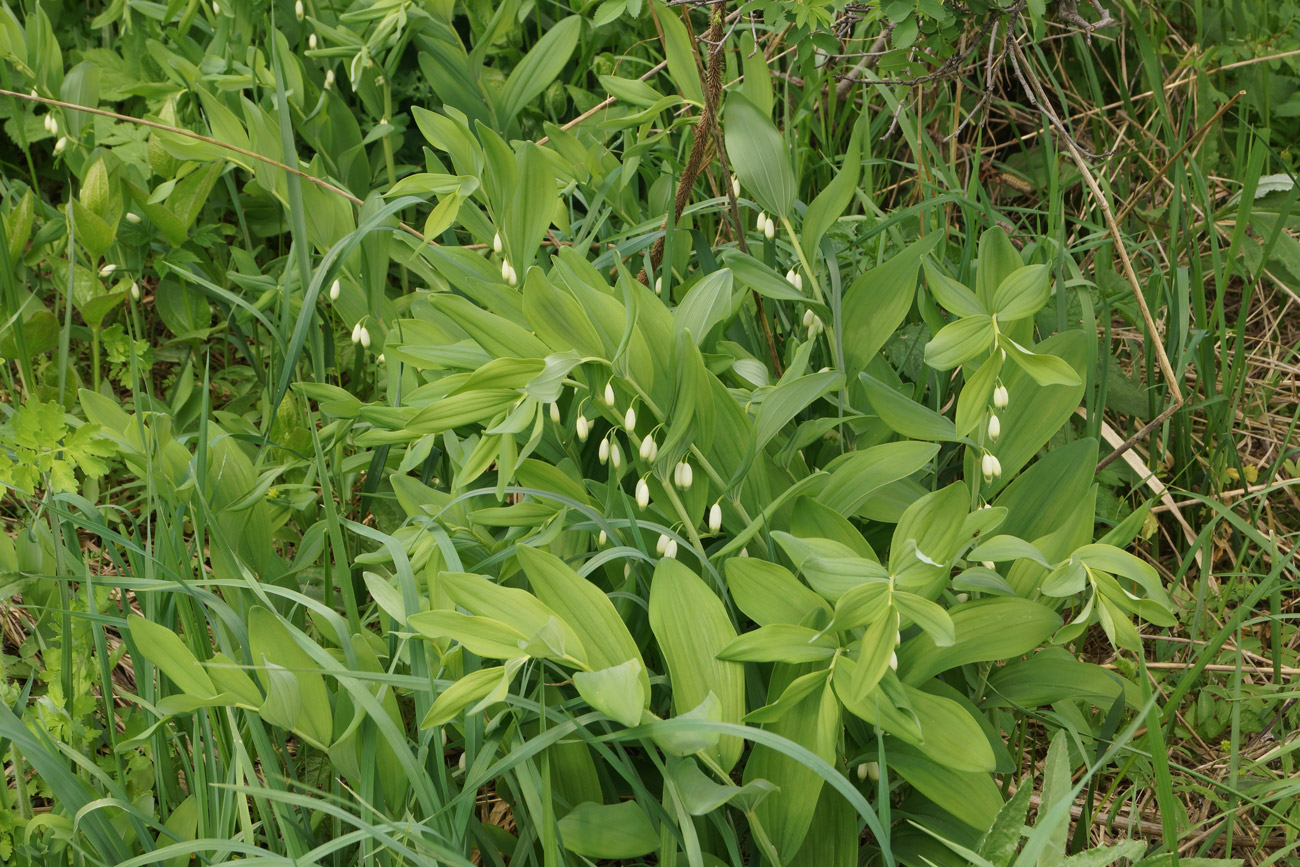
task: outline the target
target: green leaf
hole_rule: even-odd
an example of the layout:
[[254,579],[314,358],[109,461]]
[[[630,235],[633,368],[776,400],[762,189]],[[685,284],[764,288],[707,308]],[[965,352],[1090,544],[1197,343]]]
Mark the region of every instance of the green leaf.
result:
[[268,696],[260,712],[269,723],[292,729],[318,749],[327,749],[332,741],[333,717],[330,695],[316,661],[298,643],[278,615],[260,606],[254,606],[249,613],[248,626],[251,654],[261,677]]
[[660,0],[653,0],[653,7],[656,19],[662,31],[669,76],[683,97],[701,106],[705,103],[698,70],[699,58],[691,38],[677,11],[667,6]]
[[207,673],[178,635],[169,628],[132,614],[127,617],[128,634],[141,655],[155,665],[174,682],[179,689],[188,695],[200,698],[214,697],[218,691]]
[[832,657],[837,647],[834,637],[807,627],[784,624],[774,624],[744,633],[731,642],[718,653],[719,658],[740,662],[787,662],[792,663],[813,662]]
[[991,776],[986,773],[955,770],[944,764],[942,760],[930,757],[928,750],[898,743],[890,748],[888,765],[923,795],[958,820],[976,829],[989,827],[1003,804],[1001,795]]
[[939,441],[956,441],[958,437],[955,426],[952,421],[863,372],[860,377],[872,409],[888,427],[905,437],[918,440]]
[[784,378],[764,397],[759,409],[755,423],[755,442],[753,452],[757,454],[762,452],[769,442],[801,411],[825,394],[843,386],[843,376],[837,370],[814,373],[788,380]]
[[954,279],[941,272],[927,257],[922,263],[927,283],[933,296],[940,306],[959,317],[966,317],[978,315],[985,315],[989,313],[972,291]]
[[1019,538],[1004,534],[987,539],[970,552],[968,559],[982,561],[1011,561],[1021,559],[1029,559],[1047,568],[1051,565],[1040,550],[1033,545]]
[[[501,220],[502,237],[507,258],[518,274],[526,276],[555,211],[559,198],[552,165],[541,149],[531,143],[523,143],[515,155],[517,181],[506,199]],[[555,32],[554,27],[539,43]],[[575,15],[565,21],[575,21]],[[514,354],[521,354],[517,349]]]
[[955,642],[955,626],[947,611],[935,603],[915,594],[900,592],[895,592],[892,597],[894,604],[905,618],[910,618],[938,647],[951,647]]
[[858,185],[860,170],[860,133],[868,126],[860,121],[855,127],[840,167],[830,182],[810,203],[805,213],[802,230],[802,246],[808,256],[816,256],[821,239],[827,230],[838,220],[852,200]]
[[1000,353],[995,353],[985,360],[972,375],[965,366],[962,372],[968,376],[958,396],[955,429],[958,436],[967,436],[979,425],[985,421],[993,392],[1002,369],[1003,362]]
[[856,513],[876,490],[891,482],[907,477],[924,467],[938,452],[939,447],[931,443],[905,441],[880,445],[849,453],[830,462],[826,468],[833,475],[817,497],[818,501],[846,517]]
[[567,64],[577,44],[581,29],[582,17],[574,15],[552,24],[510,73],[501,92],[502,122],[509,123],[529,103],[549,87]]
[[789,148],[771,120],[741,94],[733,91],[727,98],[723,122],[726,150],[743,189],[749,192],[765,211],[781,220],[791,216],[799,184],[789,163]]
[[1056,385],[1076,386],[1081,383],[1080,375],[1065,359],[1048,353],[1033,353],[1003,335],[998,344],[1006,351],[1008,358],[1027,374],[1038,384],[1043,386]]
[[656,850],[659,846],[659,836],[642,809],[635,801],[624,801],[613,805],[604,805],[588,802],[579,805],[560,820],[558,827],[563,844],[566,849],[579,855],[596,859],[623,859],[638,858]]
[[993,311],[1000,322],[1011,322],[1031,316],[1044,306],[1051,294],[1050,281],[1050,273],[1046,265],[1028,265],[1017,269],[1001,281],[994,295],[993,302]]
[[595,709],[626,726],[631,727],[640,724],[649,694],[644,682],[645,676],[644,667],[639,660],[634,658],[614,667],[588,672],[576,672],[573,678],[575,687],[586,702]]
[[697,342],[702,341],[712,328],[730,315],[732,309],[733,279],[731,271],[724,268],[706,275],[692,287],[674,313],[674,340],[678,341],[687,333]]
[[740,786],[730,783],[717,783],[703,773],[694,759],[687,758],[677,762],[672,771],[672,781],[687,812],[694,816],[703,816],[729,803],[736,802],[737,807],[746,811],[751,810],[766,797],[777,791],[777,787],[767,780],[757,779]]
[[484,576],[469,573],[443,572],[438,574],[438,584],[456,604],[479,617],[499,620],[527,636],[532,636],[547,629],[553,624],[558,628],[563,655],[585,664],[586,653],[583,643],[574,630],[554,611],[526,590],[503,586]]
[[1004,279],[1023,266],[1023,261],[1019,253],[1012,244],[1004,229],[997,225],[981,233],[979,244],[979,253],[976,271],[976,295],[985,309],[994,309],[993,299],[997,289]]
[[802,583],[788,570],[781,565],[756,558],[730,557],[725,562],[726,580],[734,603],[743,613],[760,626],[779,624],[802,624],[812,612],[822,611],[828,620],[832,610],[819,595]]
[[[668,669],[674,709],[680,714],[701,704],[711,692],[718,700],[721,721],[738,723],[745,712],[744,665],[719,659],[718,654],[737,637],[722,602],[704,582],[679,561],[665,558],[659,561],[653,576],[649,598],[649,621]],[[740,758],[742,742],[732,735],[719,740],[713,756],[725,770],[730,770]]]
[[540,268],[530,268],[524,281],[523,294],[523,311],[529,322],[540,337],[556,352],[576,350],[580,355],[602,357],[607,349],[601,337],[579,303],[570,295],[554,285]]
[[840,326],[842,333],[846,375],[853,376],[865,370],[889,338],[893,336],[911,308],[915,295],[917,274],[922,258],[943,238],[941,233],[933,232],[908,246],[883,263],[859,275],[845,292]]
[[737,250],[727,250],[722,255],[723,262],[733,272],[735,280],[763,296],[774,300],[807,303],[809,299],[781,275],[774,270],[753,257]]
[[421,722],[420,727],[424,729],[446,724],[455,720],[468,708],[494,697],[498,700],[503,699],[523,658],[517,658],[509,661],[506,665],[480,669],[465,675],[439,694]]
[[1061,625],[1061,618],[1047,606],[1025,599],[1010,597],[972,600],[949,611],[954,639],[950,646],[941,647],[928,635],[923,634],[908,641],[899,649],[899,672],[904,683],[918,685],[936,674],[965,664],[1012,659],[1031,651],[1054,633]]
[[407,623],[421,635],[436,639],[450,639],[463,645],[471,652],[483,658],[508,659],[527,655],[524,649],[528,641],[528,636],[501,621],[485,617],[471,616],[448,610],[432,610],[410,615]]
[[954,320],[943,327],[925,347],[925,360],[928,365],[940,371],[949,370],[987,351],[993,346],[996,334],[991,317],[983,313]]

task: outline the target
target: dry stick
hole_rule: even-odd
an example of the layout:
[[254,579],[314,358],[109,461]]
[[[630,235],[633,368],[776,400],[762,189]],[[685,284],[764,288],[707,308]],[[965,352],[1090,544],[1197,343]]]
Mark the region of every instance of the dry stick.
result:
[[[1185,398],[1169,360],[1122,237],[1119,225],[1108,202],[1079,147],[1068,133],[1062,136],[1074,161],[1102,213],[1144,322],[1155,348],[1159,367],[1172,393],[1171,404],[1155,418],[1098,463],[1098,472],[1127,451],[1184,405]],[[1019,78],[1044,106],[1048,103],[1045,93],[1025,63],[1015,39],[1009,39],[1013,64]],[[1048,115],[1054,123],[1059,124],[1052,116]]]

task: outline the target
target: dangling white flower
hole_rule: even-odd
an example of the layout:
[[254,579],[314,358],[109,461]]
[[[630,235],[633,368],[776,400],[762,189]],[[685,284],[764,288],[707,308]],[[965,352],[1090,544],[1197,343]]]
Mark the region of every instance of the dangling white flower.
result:
[[340,279],[335,279],[332,283],[329,289],[328,296],[331,302],[338,300],[341,290]]
[[607,533],[603,528],[598,535],[598,546],[602,547],[606,545],[607,541]]
[[686,490],[691,487],[693,480],[693,471],[688,461],[683,461],[678,464],[674,474],[675,482],[679,489]]
[[793,283],[794,287],[797,291],[802,291],[803,283],[801,274],[795,270]]
[[643,510],[648,507],[650,500],[650,490],[647,482],[645,478],[640,478],[635,489],[635,499],[638,507]]
[[116,264],[106,264],[100,268],[98,273],[101,278],[107,278],[119,268]]
[[742,547],[738,556],[742,558],[747,558],[750,556],[748,550]]
[[958,604],[968,602],[969,596],[967,593],[962,592],[955,594],[955,599]]
[[624,419],[624,428],[630,431],[635,428],[637,419],[635,411],[633,407],[629,406]]
[[56,119],[52,113],[46,115],[43,122],[44,128],[52,135],[57,135],[58,131],[58,124]]
[[603,400],[606,405],[610,407],[614,406],[616,398],[615,393],[612,387],[612,380],[606,383],[603,393]]
[[361,346],[368,349],[371,344],[371,338],[367,328],[364,325],[360,327],[359,334],[359,341]]
[[647,463],[653,463],[657,456],[657,444],[652,436],[648,436],[642,439],[639,449],[639,455],[641,459]]
[[139,301],[141,297],[141,291],[138,282],[133,281],[130,285],[129,290],[130,295],[133,300]]
[[376,361],[377,363],[382,365],[386,363],[385,354],[381,353],[377,356]]
[[999,383],[994,389],[993,398],[993,402],[996,409],[1000,411],[1006,409],[1009,404],[1009,393],[1005,386]]
[[610,445],[608,439],[602,439],[598,448],[598,460],[603,465],[608,462],[610,455]]
[[352,343],[356,344],[360,342],[360,336],[361,326],[360,322],[357,322],[351,332],[351,339]]
[[678,549],[678,544],[676,540],[671,538],[667,540],[663,553],[663,556],[668,559],[674,559]]
[[508,280],[511,272],[511,267],[508,259],[502,259],[500,271],[502,278]]
[[891,656],[889,664],[891,670],[897,670],[898,664],[897,656],[896,652],[891,652]]
[[716,534],[721,530],[722,514],[720,503],[716,502],[710,507],[708,518],[708,526],[710,533]]
[[741,194],[741,188],[739,180],[737,176],[734,173],[731,177],[731,186],[733,197],[739,198]]
[[295,16],[298,21],[302,21],[305,16],[305,8],[302,0],[296,0],[294,8]]
[[318,41],[316,33],[310,33],[308,40],[308,45],[310,50],[315,50],[318,45]]
[[985,560],[987,561],[981,561],[981,566],[987,569],[996,571],[996,564],[992,561]]
[[763,229],[764,237],[768,240],[774,239],[776,230],[776,226],[774,222],[770,217],[765,217],[765,224]]
[[495,254],[500,254],[503,248],[503,244],[501,236],[499,232],[494,234],[492,245],[492,249]]
[[125,219],[132,224],[139,224],[142,219],[140,215],[134,212],[127,212],[125,215]]
[[335,83],[336,78],[334,71],[331,69],[326,71],[324,82],[324,89],[327,90],[331,89]]
[[866,762],[858,765],[857,770],[858,779],[862,781],[868,780],[875,781],[879,779],[879,762]]
[[792,269],[788,269],[785,275],[785,280],[793,286],[795,284],[796,272]]
[[670,538],[665,534],[661,534],[656,543],[656,552],[661,555],[663,554]]
[[662,277],[656,277],[654,284],[654,291],[657,296],[662,296]]
[[999,417],[995,414],[991,414],[988,423],[988,435],[991,442],[995,443],[1000,435],[1000,422]]
[[[68,137],[60,137],[56,142],[53,148],[53,155],[57,157],[63,153],[66,149],[69,141]],[[128,214],[129,219],[130,214]]]
[[557,425],[559,424],[561,420],[560,411],[557,403],[552,401],[549,405],[549,415],[552,422]]
[[621,448],[617,440],[615,440],[611,443],[610,450],[610,464],[616,471],[621,467],[623,459]]
[[984,479],[986,483],[990,483],[1001,475],[1001,468],[1000,463],[996,457],[990,453],[986,452],[982,459],[981,466]]
[[812,308],[807,308],[801,321],[805,328],[810,328],[813,324],[815,313]]
[[509,270],[509,273],[507,278],[508,282],[511,286],[518,286],[518,280],[516,270],[511,266]]
[[756,221],[756,230],[760,232],[764,232],[767,224],[767,218],[765,212],[759,211]]
[[580,441],[585,442],[589,434],[589,423],[585,416],[581,412],[576,421],[576,433]]

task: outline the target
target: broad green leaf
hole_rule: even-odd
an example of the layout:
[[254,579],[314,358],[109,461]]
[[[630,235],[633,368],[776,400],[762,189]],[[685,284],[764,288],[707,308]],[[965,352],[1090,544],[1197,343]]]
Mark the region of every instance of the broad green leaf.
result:
[[970,553],[967,559],[982,561],[1011,561],[1024,558],[1029,559],[1046,567],[1050,565],[1041,551],[1033,545],[1013,536],[1003,534],[992,537],[978,545]]
[[[890,606],[884,604],[882,614],[869,622],[860,642],[858,653],[849,683],[853,698],[859,702],[871,702],[873,694],[895,657],[898,637],[899,617]],[[880,696],[880,701],[889,701]]]
[[1126,578],[1138,584],[1147,593],[1148,597],[1168,606],[1168,597],[1155,568],[1145,561],[1129,553],[1111,545],[1097,544],[1089,544],[1074,552],[1074,558],[1090,568]]
[[877,489],[891,482],[907,477],[924,467],[938,452],[938,446],[930,443],[904,441],[880,445],[849,453],[830,462],[825,469],[833,475],[817,497],[818,501],[846,517],[856,513]]
[[420,634],[435,639],[447,638],[462,644],[471,652],[483,658],[509,659],[526,655],[524,649],[528,641],[527,635],[502,622],[491,618],[467,615],[448,610],[432,610],[410,615],[407,623]]
[[518,667],[509,663],[504,666],[496,666],[477,670],[462,677],[439,694],[419,725],[423,729],[446,724],[455,720],[467,709],[498,693],[503,697]]
[[509,408],[523,397],[514,389],[489,389],[463,393],[435,400],[414,414],[402,427],[410,433],[420,435],[440,432],[475,422],[484,422]]
[[[715,749],[720,741],[720,735],[712,732],[683,732],[668,730],[670,731],[652,731],[651,737],[655,744],[667,754],[680,757],[690,756],[707,749]],[[716,696],[711,691],[696,707],[684,713],[678,714],[674,719],[711,721],[716,722],[721,721],[722,707]]]
[[820,538],[798,538],[782,531],[774,531],[771,536],[782,548],[815,591],[833,604],[847,593],[857,590],[861,585],[881,582],[888,578],[889,572],[877,562],[858,556],[857,552],[840,543]]
[[981,364],[972,374],[967,366],[962,368],[967,377],[958,397],[955,428],[958,436],[968,436],[977,426],[986,422],[992,396],[1002,369],[1003,361],[1000,353],[994,353]]
[[638,858],[656,850],[661,839],[642,809],[635,801],[624,801],[611,805],[602,805],[590,802],[581,804],[559,820],[558,828],[564,848],[579,855],[595,859],[625,859]]
[[989,310],[985,309],[973,292],[959,282],[940,271],[936,265],[932,264],[929,256],[922,263],[927,283],[933,296],[939,305],[958,317],[965,317],[989,314]]
[[980,355],[993,346],[996,334],[991,317],[984,313],[957,319],[944,326],[925,347],[925,360],[928,365],[940,371],[949,370]]
[[930,636],[924,634],[909,640],[899,649],[899,672],[904,683],[918,685],[936,674],[969,663],[1014,659],[1040,645],[1060,627],[1061,619],[1055,612],[1041,604],[1025,599],[1010,597],[977,599],[957,606],[949,612],[955,641],[949,646],[939,647]]
[[992,310],[1000,322],[1011,322],[1031,316],[1044,306],[1051,294],[1050,281],[1050,273],[1046,265],[1030,265],[1019,268],[1002,280],[994,294]]
[[687,812],[694,816],[703,816],[729,803],[735,802],[737,807],[747,811],[752,809],[765,798],[777,791],[777,787],[765,779],[757,779],[740,786],[730,783],[717,783],[702,772],[694,759],[686,758],[677,762],[672,771],[672,780]]
[[1070,561],[1054,569],[1043,579],[1040,588],[1043,595],[1051,597],[1068,597],[1080,593],[1086,588],[1088,581],[1088,571],[1081,563]]
[[640,651],[631,634],[606,594],[592,583],[579,575],[560,559],[540,549],[520,545],[516,549],[516,556],[538,598],[572,628],[585,648],[588,662],[593,669],[609,669],[634,660],[638,665],[638,677],[647,696],[649,692],[649,680]]
[[789,161],[789,148],[771,120],[741,94],[733,91],[727,98],[723,122],[726,150],[743,189],[752,196],[766,212],[780,220],[791,216],[798,189],[798,183]]
[[1117,673],[1076,659],[1063,649],[1054,648],[1038,652],[1030,657],[993,670],[989,678],[990,693],[987,703],[993,706],[1041,707],[1065,699],[1084,699],[1099,707],[1107,708],[1122,694],[1130,707],[1140,707],[1142,698],[1137,687]]
[[[787,685],[776,700],[755,711],[750,712],[744,719],[745,723],[760,724],[773,723],[780,719],[801,702],[805,697],[822,688],[828,683],[829,669],[824,669],[811,672],[796,678]],[[774,680],[769,689],[771,693],[778,685]]]
[[894,335],[913,305],[919,268],[923,257],[942,239],[942,233],[933,232],[908,246],[883,263],[859,275],[844,293],[842,318],[840,323],[847,376],[853,376],[864,371],[890,337]]
[[1080,384],[1080,374],[1064,359],[1048,353],[1033,353],[1006,337],[1001,337],[998,344],[1005,350],[1009,359],[1041,386],[1058,385],[1072,386]]
[[635,79],[631,79],[610,75],[599,75],[598,79],[605,92],[626,104],[644,107],[654,105],[664,98],[664,94],[656,90],[648,83]]
[[319,664],[299,645],[277,614],[259,605],[250,610],[248,624],[251,654],[262,680],[268,696],[260,712],[267,721],[293,730],[318,749],[327,749],[332,740],[333,716],[329,692],[319,671]]
[[655,15],[662,33],[669,76],[683,97],[703,106],[704,98],[698,70],[699,58],[691,38],[676,9],[668,6],[660,0],[652,0]]
[[207,673],[179,636],[169,628],[132,614],[127,617],[127,630],[131,640],[144,658],[149,660],[171,679],[180,690],[188,695],[199,698],[208,698],[216,695],[218,691]]
[[584,644],[572,627],[555,612],[533,595],[524,590],[503,586],[484,576],[469,573],[443,572],[438,575],[438,584],[454,602],[476,616],[500,620],[527,636],[532,636],[555,624],[559,630],[559,639],[565,656],[585,664],[586,655]]
[[[722,602],[702,579],[676,559],[660,559],[653,575],[649,597],[649,622],[668,668],[674,710],[680,714],[697,707],[712,693],[718,701],[721,721],[738,723],[745,712],[744,668],[741,664],[720,659],[716,656],[737,637]],[[713,752],[714,757],[725,770],[730,770],[740,758],[742,742],[733,736],[722,737]]]
[[826,393],[840,388],[843,384],[843,375],[837,371],[826,371],[805,375],[788,381],[784,379],[766,394],[760,406],[755,423],[755,440],[754,453],[761,453],[770,441],[800,412]]
[[[839,630],[844,630],[871,625],[887,617],[891,613],[890,602],[892,591],[888,578],[888,571],[881,567],[879,571],[864,577],[864,582],[850,588],[837,598],[832,628]],[[897,634],[898,626],[896,622],[893,626],[893,631]]]
[[740,54],[743,71],[743,79],[740,85],[741,92],[749,99],[763,116],[771,116],[773,105],[772,73],[761,45],[755,43],[755,33],[743,32],[740,41]]
[[926,635],[940,647],[951,647],[955,642],[955,628],[952,620],[947,611],[935,603],[915,594],[896,591],[892,596],[893,603],[902,615],[920,627]]
[[632,658],[616,666],[589,672],[576,672],[573,678],[575,687],[586,702],[595,709],[626,726],[631,727],[640,723],[649,695],[644,682],[645,676],[644,667],[638,659]]
[[864,372],[860,376],[872,409],[888,427],[905,437],[918,440],[939,441],[956,441],[958,437],[953,421],[902,394]]
[[781,275],[753,257],[737,250],[727,250],[722,256],[724,264],[732,271],[736,281],[765,297],[780,301],[791,301],[799,303],[808,303],[809,299]]
[[822,236],[838,220],[852,200],[860,175],[860,133],[868,126],[860,121],[855,127],[840,167],[830,182],[810,203],[804,216],[802,236],[802,246],[808,256],[816,256]]
[[834,655],[837,645],[834,637],[807,627],[784,624],[774,624],[744,633],[731,642],[718,653],[719,658],[740,662],[787,662],[791,663],[812,662],[829,658]]
[[976,829],[988,828],[1003,804],[1001,794],[989,773],[956,770],[931,755],[928,749],[901,744],[891,747],[889,754],[889,767],[926,797],[958,820]]
[[584,356],[604,356],[606,346],[585,312],[572,296],[555,286],[540,268],[530,268],[524,281],[523,294],[523,311],[540,338],[546,341],[555,352],[565,352],[573,350]]
[[546,90],[562,71],[576,47],[581,30],[582,17],[574,15],[551,25],[510,73],[501,92],[502,122],[509,123],[530,102]]
[[1069,760],[1068,736],[1065,731],[1059,730],[1054,733],[1049,746],[1044,767],[1041,801],[1033,834],[1036,838],[1048,838],[1037,861],[1038,867],[1058,867],[1064,859],[1070,825],[1070,815],[1068,809],[1057,809],[1063,800],[1073,800],[1072,770]]
[[1012,244],[1005,230],[998,226],[986,230],[981,234],[979,242],[979,255],[976,270],[976,295],[986,310],[994,309],[993,299],[999,285],[1012,273],[1023,266],[1023,261],[1019,253]]
[[[517,183],[507,197],[501,222],[502,235],[506,256],[519,275],[526,275],[557,206],[558,196],[554,171],[540,148],[531,143],[524,143],[515,155]],[[547,35],[556,33],[554,27]],[[576,17],[571,17],[565,21],[574,21]]]
[[791,573],[781,565],[754,558],[731,557],[726,560],[725,573],[732,600],[743,613],[760,626],[779,624],[802,624],[812,612],[822,611],[828,620],[832,611],[822,597],[802,583]]
[[730,315],[732,309],[733,281],[731,270],[723,268],[706,275],[692,287],[674,313],[674,341],[681,340],[687,333],[697,342],[704,339],[713,326],[721,322]]

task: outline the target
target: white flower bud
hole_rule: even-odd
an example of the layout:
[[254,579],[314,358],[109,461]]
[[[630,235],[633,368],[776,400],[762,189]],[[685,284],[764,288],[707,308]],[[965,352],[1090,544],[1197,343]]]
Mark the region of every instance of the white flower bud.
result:
[[662,296],[662,277],[656,277],[654,284],[654,291],[657,296]]
[[648,507],[650,500],[650,490],[647,482],[645,478],[641,478],[636,485],[635,494],[635,499],[639,508],[643,510]]
[[989,419],[988,426],[988,435],[991,442],[995,443],[1000,435],[1000,422],[999,418],[996,414],[992,414]]
[[994,405],[997,410],[1005,410],[1009,404],[1009,395],[1008,391],[1004,385],[998,384],[994,390],[993,397],[993,401]]
[[589,423],[584,414],[580,414],[576,421],[576,433],[580,441],[584,442],[587,440],[589,432]]
[[776,230],[776,226],[773,220],[768,216],[765,221],[765,225],[763,229],[764,237],[768,240],[774,239]]
[[603,394],[603,399],[605,404],[610,407],[614,406],[616,398],[615,393],[612,387],[612,381],[607,381]]
[[457,774],[464,774],[466,767],[466,755],[463,751],[458,758],[457,767]]
[[128,212],[124,215],[127,222],[133,224],[139,224],[142,218],[139,214],[132,212]]
[[715,502],[710,508],[708,515],[708,526],[710,533],[716,534],[721,530],[722,514],[719,502]]
[[1001,475],[1001,468],[1000,463],[996,457],[990,453],[986,452],[982,458],[981,467],[985,482],[990,483]]
[[221,8],[219,3],[214,0],[211,5],[212,10],[215,15],[221,15]]
[[552,422],[557,425],[560,423],[561,419],[560,411],[557,403],[552,401],[549,405],[549,415]]
[[385,364],[386,362],[385,355],[381,352],[376,359],[377,364]]
[[318,41],[316,33],[310,33],[308,40],[308,46],[310,50],[315,50],[318,45]]
[[661,534],[656,543],[656,553],[662,555],[670,538],[665,534]]
[[334,71],[331,69],[326,71],[324,81],[324,89],[328,90],[332,88],[336,79]]
[[610,445],[608,439],[602,439],[598,448],[598,457],[599,461],[602,465],[608,462],[610,455]]
[[518,282],[517,273],[515,269],[511,265],[507,279],[511,286],[517,286]]
[[509,279],[511,267],[508,259],[502,259],[500,271],[503,279]]
[[615,440],[611,443],[610,450],[610,465],[616,470],[621,467],[623,459],[621,448],[617,440]]
[[131,298],[136,301],[139,301],[141,297],[141,291],[138,282],[133,281],[130,286],[129,290]]
[[901,646],[901,631],[896,632],[895,647]]
[[657,456],[657,445],[652,436],[648,436],[642,439],[639,449],[639,455],[641,459],[647,463],[653,463]]
[[56,142],[53,148],[53,156],[59,156],[66,150],[69,139],[66,137],[60,137]]
[[788,269],[785,275],[785,280],[793,286],[795,284],[796,276],[796,272],[792,269]]
[[756,230],[760,232],[764,231],[766,226],[767,220],[766,214],[760,210],[756,220]]
[[996,571],[996,564],[992,561],[985,560],[987,561],[981,561],[981,566],[987,569]]
[[494,253],[499,254],[503,251],[503,242],[500,233],[498,232],[494,234],[492,242],[492,248]]
[[119,268],[116,264],[106,264],[100,268],[98,273],[101,278],[107,278]]
[[731,177],[731,186],[733,197],[739,198],[741,194],[741,188],[739,180],[737,176],[733,174]]
[[663,553],[663,556],[668,559],[674,559],[678,549],[678,544],[675,539],[667,539]]
[[742,558],[747,558],[750,556],[747,549],[742,548],[738,556]]
[[959,604],[967,602],[969,598],[969,594],[963,592],[955,594],[955,599]]
[[807,328],[812,326],[815,316],[815,314],[812,308],[808,308],[805,312],[802,319],[802,324]]
[[876,782],[879,778],[879,762],[866,762],[858,765],[856,770],[857,776],[860,781],[870,780]]
[[603,528],[598,535],[598,545],[601,547],[605,546],[607,542],[607,533]]
[[338,300],[340,294],[341,288],[340,280],[335,279],[330,286],[328,294],[329,300],[333,302]]
[[298,21],[302,21],[305,16],[305,8],[302,0],[296,0],[294,8],[295,16]]
[[891,652],[891,658],[889,664],[891,670],[897,670],[898,664],[897,656],[896,652]]
[[635,411],[633,407],[629,406],[624,419],[624,428],[630,431],[635,428],[637,419]]
[[354,327],[351,333],[351,341],[355,344],[360,342],[361,323],[357,322],[354,326]]
[[803,284],[802,277],[800,273],[796,271],[794,274],[794,279],[793,283],[796,290],[798,291],[802,291]]
[[683,490],[687,490],[691,487],[693,480],[693,470],[688,462],[684,461],[678,465],[677,477],[678,477],[677,483],[679,488]]
[[369,348],[371,344],[371,338],[367,328],[365,326],[361,326],[359,330],[359,342],[363,348]]

